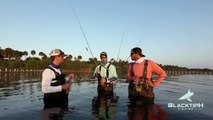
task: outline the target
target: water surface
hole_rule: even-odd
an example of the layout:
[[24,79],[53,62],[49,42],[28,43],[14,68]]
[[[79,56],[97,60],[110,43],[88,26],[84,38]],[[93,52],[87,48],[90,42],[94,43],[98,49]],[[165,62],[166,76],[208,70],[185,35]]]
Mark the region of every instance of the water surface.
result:
[[[108,119],[112,120],[143,119],[169,119],[173,120],[186,119],[195,119],[204,120],[213,119],[213,114],[210,112],[213,111],[213,97],[212,95],[213,91],[212,87],[213,83],[213,76],[197,75],[168,76],[164,82],[159,86],[154,89],[155,93],[155,99],[153,104],[144,104],[141,102],[136,102],[137,105],[133,107],[128,98],[128,83],[125,82],[125,79],[119,79],[115,87],[113,95],[102,96],[98,96],[96,91],[97,83],[96,81],[76,82],[73,84],[71,90],[69,94],[69,108],[66,110],[62,110],[58,108],[49,109],[43,110],[43,95],[41,92],[41,73],[33,73],[0,73],[0,119],[4,120],[23,119],[29,119],[33,120],[44,119],[50,119],[55,118],[67,120],[69,119],[78,120],[89,120]],[[196,108],[192,110],[182,110],[174,108],[169,108],[167,103],[172,103],[176,104],[183,103],[203,103],[205,107],[201,108]],[[180,97],[187,93],[188,89],[195,93],[191,98],[192,102],[185,100],[179,100]],[[82,77],[82,78],[86,80],[86,77]]]

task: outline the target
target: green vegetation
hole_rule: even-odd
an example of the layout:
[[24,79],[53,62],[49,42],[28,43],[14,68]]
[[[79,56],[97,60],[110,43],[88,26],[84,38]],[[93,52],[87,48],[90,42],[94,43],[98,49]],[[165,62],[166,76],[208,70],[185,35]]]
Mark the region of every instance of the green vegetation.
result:
[[[44,69],[51,61],[49,57],[43,52],[38,52],[38,56],[39,54],[40,58],[35,56],[37,52],[34,50],[31,51],[31,53],[32,57],[28,56],[28,52],[26,51],[21,52],[23,51],[14,50],[10,48],[1,49],[1,46],[0,49],[0,69],[6,69],[4,68],[11,69]],[[73,61],[73,55],[68,55],[68,57],[64,60],[66,61],[62,64],[62,68],[65,70],[80,72],[90,72],[94,70],[96,66],[99,62],[97,59],[98,58],[89,58],[89,60],[87,61],[80,61],[82,60],[82,56],[80,55],[76,57],[75,56]],[[190,69],[185,67],[181,67],[172,65],[163,65],[159,64],[164,70],[169,71],[199,71],[206,72],[213,71],[213,70],[205,68],[203,69]],[[127,73],[128,61],[123,61],[121,60],[117,61],[113,59],[111,59],[111,63],[115,65],[119,73]]]

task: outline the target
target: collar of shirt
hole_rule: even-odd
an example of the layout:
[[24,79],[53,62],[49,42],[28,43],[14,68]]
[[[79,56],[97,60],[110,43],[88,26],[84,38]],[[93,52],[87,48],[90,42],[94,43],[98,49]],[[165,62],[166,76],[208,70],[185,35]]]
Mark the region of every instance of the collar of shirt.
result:
[[102,63],[102,61],[100,65],[103,66],[109,65],[108,64],[108,62]]
[[59,69],[60,66],[58,65],[56,65],[52,62],[51,61],[50,65],[55,68],[58,69]]
[[135,62],[135,63],[139,63],[143,62],[144,58],[142,57],[136,61]]

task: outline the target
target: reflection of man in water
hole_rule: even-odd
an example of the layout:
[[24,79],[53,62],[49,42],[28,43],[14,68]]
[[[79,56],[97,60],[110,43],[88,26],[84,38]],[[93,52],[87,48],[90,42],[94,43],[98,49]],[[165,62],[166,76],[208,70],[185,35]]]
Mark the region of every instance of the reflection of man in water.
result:
[[64,116],[64,112],[67,111],[58,107],[53,107],[55,108],[47,108],[42,110],[40,114],[40,120],[62,120]]
[[154,104],[154,101],[147,98],[137,97],[138,98],[130,99],[130,104],[128,106],[128,120],[167,120],[167,112],[162,109],[160,105]]
[[92,103],[92,112],[93,112],[92,114],[96,117],[97,117],[102,120],[102,119],[104,120],[105,119],[109,119],[113,118],[116,114],[117,110],[117,106],[118,100],[119,97],[113,94],[113,92],[103,92],[103,93],[98,95],[98,96],[93,98]]

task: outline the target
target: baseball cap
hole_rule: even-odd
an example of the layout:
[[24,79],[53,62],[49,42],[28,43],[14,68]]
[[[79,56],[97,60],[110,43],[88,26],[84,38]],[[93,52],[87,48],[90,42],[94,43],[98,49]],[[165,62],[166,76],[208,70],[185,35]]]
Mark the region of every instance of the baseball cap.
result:
[[100,58],[102,56],[106,56],[107,58],[107,53],[105,52],[101,52],[100,54]]
[[59,55],[66,56],[68,55],[64,54],[64,52],[59,49],[53,49],[50,53],[49,55],[52,56],[58,56]]
[[141,48],[137,47],[136,47],[132,49],[131,48],[131,53],[138,53],[141,57],[145,57],[144,53],[143,55],[142,52]]

